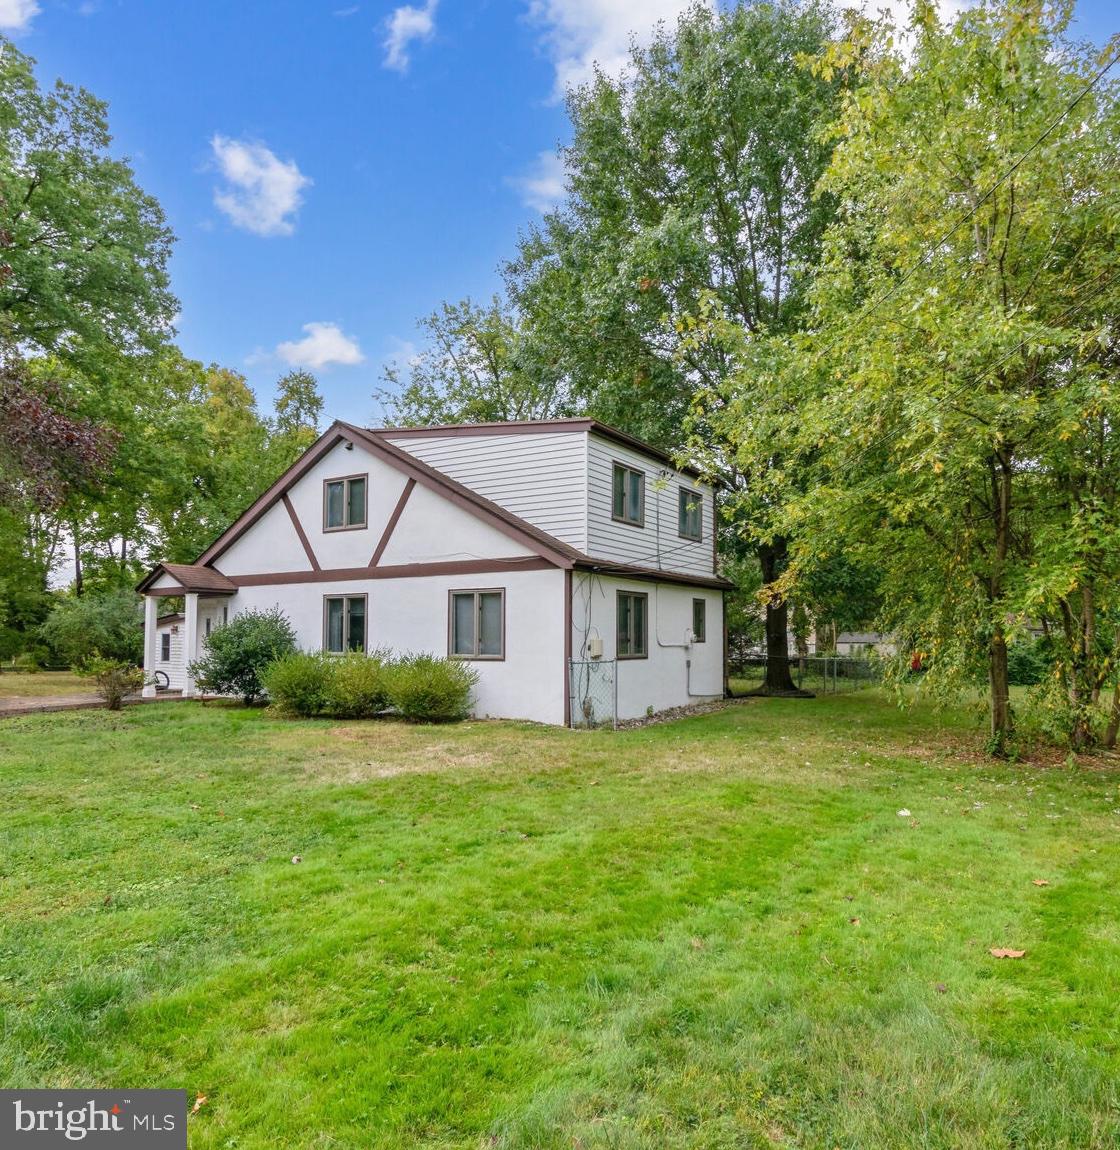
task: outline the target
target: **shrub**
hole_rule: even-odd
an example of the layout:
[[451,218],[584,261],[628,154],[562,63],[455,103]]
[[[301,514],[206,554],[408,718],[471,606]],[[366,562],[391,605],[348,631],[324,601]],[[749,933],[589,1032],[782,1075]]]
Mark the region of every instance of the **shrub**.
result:
[[324,710],[328,689],[333,673],[332,663],[328,656],[312,652],[291,652],[266,665],[260,677],[270,700],[284,713],[300,717],[312,717]]
[[1010,685],[1031,686],[1039,684],[1046,678],[1050,666],[1043,642],[1036,639],[1020,639],[1008,645],[1008,675]]
[[250,609],[240,612],[227,624],[212,631],[205,641],[205,650],[202,658],[191,664],[190,669],[200,688],[207,692],[240,696],[246,704],[252,704],[264,694],[261,676],[267,666],[296,649],[296,638],[290,622],[281,610],[277,607],[267,610]]
[[463,719],[470,713],[471,693],[478,680],[478,672],[467,663],[426,655],[406,655],[387,668],[388,694],[392,704],[406,720],[414,722],[445,722]]
[[91,676],[95,681],[97,694],[111,711],[120,711],[124,701],[128,696],[138,693],[144,685],[144,675],[142,670],[134,665],[106,658],[95,657],[87,659],[84,664],[82,673]]
[[343,719],[371,718],[385,710],[389,701],[388,691],[389,663],[388,652],[377,651],[368,656],[355,652],[332,658],[332,665],[326,686],[325,711],[333,717]]
[[46,620],[38,629],[39,637],[64,661],[78,667],[90,660],[98,657],[119,663],[138,664],[143,660],[143,632],[140,600],[132,590],[121,590],[105,593],[61,598]]

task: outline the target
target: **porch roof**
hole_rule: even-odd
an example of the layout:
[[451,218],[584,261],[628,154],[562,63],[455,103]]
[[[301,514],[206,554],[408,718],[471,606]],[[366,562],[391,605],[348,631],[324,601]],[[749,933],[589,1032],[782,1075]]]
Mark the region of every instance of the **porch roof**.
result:
[[[223,595],[231,595],[237,593],[238,587],[232,581],[220,572],[210,567],[194,564],[160,563],[141,582],[137,588],[141,593],[173,595],[185,592],[192,592]],[[164,573],[176,581],[176,586],[156,588],[153,586]]]

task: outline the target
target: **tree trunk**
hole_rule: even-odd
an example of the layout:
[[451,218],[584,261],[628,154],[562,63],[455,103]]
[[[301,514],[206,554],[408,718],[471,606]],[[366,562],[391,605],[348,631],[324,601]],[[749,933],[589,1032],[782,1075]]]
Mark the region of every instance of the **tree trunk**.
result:
[[[767,604],[765,622],[767,663],[765,681],[755,694],[801,697],[812,697],[812,693],[796,688],[791,675],[788,642],[788,604],[785,599],[772,598]],[[778,536],[769,544],[760,546],[759,553],[763,584],[769,586],[777,580],[784,568],[788,555],[786,541]]]
[[1012,731],[1012,716],[1010,706],[1008,656],[1006,638],[1002,627],[998,625],[990,643],[989,658],[990,705],[991,723],[991,748],[994,754],[1002,756],[1008,751],[1007,743]]
[[1118,734],[1120,734],[1120,681],[1114,685],[1109,721],[1104,738],[1104,747],[1110,750],[1114,749],[1116,745]]
[[84,585],[80,546],[80,539],[78,526],[75,522],[71,527],[75,568],[74,585],[75,596],[83,595]]
[[1004,572],[1011,541],[1011,490],[1012,466],[1010,449],[996,451],[990,465],[995,543],[995,555],[988,586],[989,600],[993,615],[993,629],[989,647],[989,671],[991,728],[990,751],[1001,758],[1008,753],[1013,726],[1010,702],[1007,643],[1003,619],[1001,615],[1004,590]]

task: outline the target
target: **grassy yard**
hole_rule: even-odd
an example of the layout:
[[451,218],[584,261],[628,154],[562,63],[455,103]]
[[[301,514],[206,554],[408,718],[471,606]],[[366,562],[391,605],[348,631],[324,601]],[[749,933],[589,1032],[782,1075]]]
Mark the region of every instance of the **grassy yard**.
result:
[[0,699],[41,698],[51,696],[65,696],[82,694],[95,695],[95,686],[91,678],[70,672],[47,671],[34,673],[5,671],[0,673]]
[[[183,703],[30,717],[0,722],[1,1085],[182,1086],[207,1098],[189,1124],[192,1148],[484,1147],[599,1148],[1114,1147],[1120,1139],[1120,773],[1106,765],[992,765],[973,753],[981,738],[964,718],[901,713],[877,692],[862,692],[807,701],[751,701],[705,717],[611,735],[478,722],[447,729],[280,721],[263,712]],[[1026,950],[1022,959],[993,959],[998,946]]]

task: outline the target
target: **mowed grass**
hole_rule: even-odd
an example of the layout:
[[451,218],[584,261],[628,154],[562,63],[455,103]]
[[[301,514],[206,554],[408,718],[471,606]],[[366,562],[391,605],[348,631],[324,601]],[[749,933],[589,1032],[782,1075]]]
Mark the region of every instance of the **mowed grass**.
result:
[[33,673],[5,671],[0,673],[0,699],[31,699],[51,696],[94,695],[96,689],[92,678],[69,672],[37,672]]
[[[387,723],[284,722],[261,711],[183,703],[30,717],[0,722],[1,1085],[168,1086],[207,1096],[188,1126],[192,1148],[425,1147],[659,1148],[664,1147],[1114,1147],[1120,1137],[1120,779],[1110,766],[992,765],[973,752],[982,739],[964,716],[900,711],[876,691],[806,700],[753,700],[704,717],[612,735],[483,722],[438,729]],[[990,947],[1025,949],[1024,959],[993,959]]]

